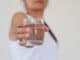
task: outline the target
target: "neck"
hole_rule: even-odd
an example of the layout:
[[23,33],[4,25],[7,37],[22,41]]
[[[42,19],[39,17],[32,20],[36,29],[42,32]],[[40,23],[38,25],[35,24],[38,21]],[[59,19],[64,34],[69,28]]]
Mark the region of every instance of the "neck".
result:
[[42,17],[43,19],[43,15],[44,11],[42,10],[43,11],[39,10],[28,10],[28,12],[26,12],[37,20],[41,20]]

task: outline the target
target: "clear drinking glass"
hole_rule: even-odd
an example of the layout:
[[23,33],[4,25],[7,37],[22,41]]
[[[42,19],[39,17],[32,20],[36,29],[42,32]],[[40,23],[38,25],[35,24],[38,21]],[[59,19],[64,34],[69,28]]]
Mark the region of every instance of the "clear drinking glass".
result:
[[32,24],[33,31],[33,35],[31,39],[31,43],[35,45],[41,45],[43,43],[44,37],[44,29],[43,31],[44,25],[42,24]]

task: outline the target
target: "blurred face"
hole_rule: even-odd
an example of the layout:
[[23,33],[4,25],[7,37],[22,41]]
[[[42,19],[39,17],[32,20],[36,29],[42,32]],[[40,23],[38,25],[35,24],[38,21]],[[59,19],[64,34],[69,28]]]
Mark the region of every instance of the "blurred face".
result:
[[26,8],[31,9],[38,10],[42,10],[46,8],[48,1],[49,0],[24,0],[24,1]]

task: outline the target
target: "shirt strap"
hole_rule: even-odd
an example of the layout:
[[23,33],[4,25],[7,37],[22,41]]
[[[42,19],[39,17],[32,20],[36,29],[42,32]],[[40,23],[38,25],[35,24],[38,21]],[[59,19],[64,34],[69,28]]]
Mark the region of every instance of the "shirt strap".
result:
[[57,44],[57,38],[56,37],[47,23],[44,21],[44,24],[48,27],[49,31],[50,34]]

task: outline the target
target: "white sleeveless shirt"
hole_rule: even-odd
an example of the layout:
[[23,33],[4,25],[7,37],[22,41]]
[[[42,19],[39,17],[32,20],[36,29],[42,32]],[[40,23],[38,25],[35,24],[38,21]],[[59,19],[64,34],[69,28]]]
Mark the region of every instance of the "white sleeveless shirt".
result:
[[[12,60],[56,60],[57,55],[56,57],[57,51],[57,47],[55,42],[52,37],[49,33],[50,32],[45,32],[44,41],[43,45],[32,47],[34,48],[27,48],[19,45],[18,42],[19,41],[14,41],[10,40],[9,43],[10,51]],[[35,23],[33,18],[32,17],[28,15],[27,18],[30,18],[28,19]],[[42,21],[41,19],[42,23],[44,23],[43,18]]]

